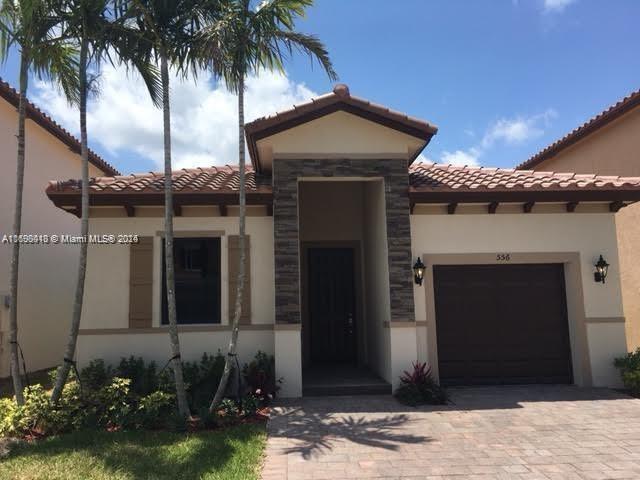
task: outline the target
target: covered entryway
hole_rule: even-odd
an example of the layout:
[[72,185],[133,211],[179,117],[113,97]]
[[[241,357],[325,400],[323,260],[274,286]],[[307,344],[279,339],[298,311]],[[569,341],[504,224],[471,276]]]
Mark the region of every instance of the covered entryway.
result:
[[354,248],[319,248],[307,249],[308,301],[308,309],[310,333],[310,356],[312,365],[342,363],[355,364],[357,360],[356,313],[355,268]]
[[[378,179],[351,181],[347,179],[333,180],[301,180],[298,185],[299,206],[300,272],[301,288],[302,383],[304,395],[321,395],[390,393],[391,387],[379,365],[384,354],[378,346],[384,339],[378,328],[383,323],[375,320],[382,310],[383,292],[388,292],[388,279],[376,272],[387,257],[385,239],[382,235],[372,238],[370,231],[381,226],[385,215],[384,204],[375,202],[384,198],[383,182]],[[372,296],[365,293],[376,289],[381,293]]]
[[515,265],[437,265],[433,267],[439,373],[441,383],[451,385],[495,384],[572,383],[571,357],[563,264],[519,264]]

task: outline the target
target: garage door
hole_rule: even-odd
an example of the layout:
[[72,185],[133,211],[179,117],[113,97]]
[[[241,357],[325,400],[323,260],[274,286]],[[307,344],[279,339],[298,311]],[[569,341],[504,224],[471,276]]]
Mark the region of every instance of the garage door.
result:
[[572,375],[563,268],[562,264],[537,264],[533,265],[478,265],[434,266],[434,281],[439,371],[442,384],[452,385],[487,384],[571,383]]

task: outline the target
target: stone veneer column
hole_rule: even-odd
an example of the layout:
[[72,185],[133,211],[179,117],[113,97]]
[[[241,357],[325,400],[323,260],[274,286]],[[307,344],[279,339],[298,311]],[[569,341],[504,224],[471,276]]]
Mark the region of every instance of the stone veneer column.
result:
[[411,252],[410,211],[408,195],[409,179],[407,162],[399,159],[305,160],[275,159],[273,165],[273,175],[275,282],[276,324],[301,324],[299,247],[298,194],[298,179],[313,177],[374,177],[384,179],[390,291],[390,322],[401,321],[414,321],[414,304],[411,271]]

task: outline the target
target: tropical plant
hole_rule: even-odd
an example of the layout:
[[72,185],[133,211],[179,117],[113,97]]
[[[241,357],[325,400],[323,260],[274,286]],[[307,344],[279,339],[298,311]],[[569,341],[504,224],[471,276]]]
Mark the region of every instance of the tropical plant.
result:
[[616,358],[614,361],[614,366],[619,369],[624,386],[629,390],[632,395],[636,396],[640,396],[640,347],[633,352],[630,352],[623,357]]
[[160,63],[161,90],[162,94],[164,152],[164,253],[169,333],[178,410],[181,417],[188,417],[190,414],[183,375],[179,337],[178,335],[175,290],[173,227],[173,209],[170,92],[169,64],[173,65],[185,77],[189,70],[196,72],[195,56],[191,54],[196,34],[203,21],[202,0],[116,0],[115,14],[121,18],[130,19],[135,27],[139,30],[140,36],[149,42],[148,48],[141,48],[139,53],[144,57]]
[[436,383],[432,376],[432,372],[431,367],[427,367],[426,363],[417,362],[413,364],[413,369],[410,371],[404,371],[400,379],[400,386],[396,389],[395,396],[400,402],[411,406],[415,406],[425,404],[446,404],[449,399],[446,390]]
[[284,71],[284,62],[296,50],[318,61],[331,79],[337,78],[326,48],[316,37],[295,31],[295,20],[305,15],[305,8],[312,6],[314,0],[266,0],[259,3],[251,0],[223,0],[218,6],[217,16],[200,33],[198,47],[202,49],[201,55],[209,60],[209,65],[214,75],[221,77],[229,90],[238,95],[239,199],[239,243],[240,253],[237,287],[234,305],[231,336],[228,347],[224,372],[210,406],[213,412],[224,396],[233,367],[236,354],[244,291],[246,252],[245,246],[246,202],[244,115],[244,104],[245,82],[248,75],[258,73],[263,70],[273,70]]
[[[75,43],[79,49],[79,63],[77,68],[81,147],[81,235],[86,238],[89,228],[89,173],[87,119],[86,113],[88,96],[91,91],[96,91],[94,78],[88,70],[92,67],[98,70],[104,57],[114,63],[112,54],[114,53],[118,62],[128,65],[134,65],[141,74],[154,101],[158,103],[158,81],[156,69],[142,58],[135,47],[142,45],[144,40],[132,29],[128,28],[123,18],[115,19],[110,9],[112,5],[111,0],[62,0],[57,5],[56,17],[59,18],[62,34],[66,41]],[[74,361],[76,346],[82,311],[87,259],[88,242],[81,242],[76,287],[69,336],[62,363],[59,368],[51,399],[54,403],[58,401]],[[71,103],[75,98],[67,98]]]
[[[31,70],[40,78],[48,77],[54,80],[69,98],[77,99],[77,61],[75,49],[61,38],[55,0],[0,0],[0,61],[5,62],[13,48],[18,48],[20,53],[18,122],[15,206],[12,231],[14,238],[21,234],[22,202],[24,183],[25,155],[25,127],[28,77]],[[16,241],[12,243],[10,269],[10,291],[9,336],[12,380],[17,403],[24,404],[23,387],[19,369],[18,350],[18,287],[20,243]]]

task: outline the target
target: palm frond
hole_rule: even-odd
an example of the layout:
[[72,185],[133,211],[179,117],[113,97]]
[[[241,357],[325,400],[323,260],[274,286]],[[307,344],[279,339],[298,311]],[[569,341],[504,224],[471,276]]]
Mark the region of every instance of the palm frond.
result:
[[295,50],[308,56],[312,61],[315,60],[321,65],[331,80],[337,80],[338,76],[334,69],[327,50],[323,43],[315,36],[291,31],[276,30],[274,34],[275,39],[282,41],[290,53]]

